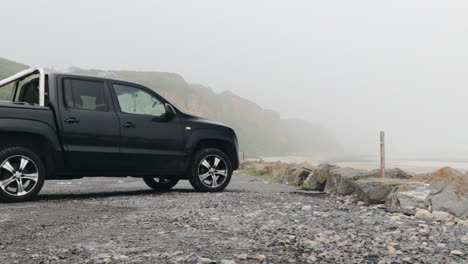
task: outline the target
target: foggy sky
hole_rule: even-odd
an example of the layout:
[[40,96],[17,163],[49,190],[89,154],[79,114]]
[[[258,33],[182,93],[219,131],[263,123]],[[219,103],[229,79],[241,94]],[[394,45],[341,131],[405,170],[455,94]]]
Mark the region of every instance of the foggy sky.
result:
[[466,104],[468,97],[468,3],[464,1],[348,1],[238,1],[174,1],[16,1],[2,0],[0,4],[0,56],[35,66],[43,66],[160,71],[180,73],[189,83],[199,83],[212,87],[215,91],[230,90],[257,103],[265,108],[276,110],[283,117],[295,117],[323,124],[331,129],[348,154],[376,154],[378,150],[378,130],[385,130],[387,134],[387,156],[392,157],[431,157],[468,158],[468,109]]

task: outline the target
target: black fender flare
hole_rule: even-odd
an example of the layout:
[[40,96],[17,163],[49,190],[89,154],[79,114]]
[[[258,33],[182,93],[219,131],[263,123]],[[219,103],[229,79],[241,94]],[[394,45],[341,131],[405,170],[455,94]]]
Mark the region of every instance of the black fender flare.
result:
[[21,119],[0,118],[0,133],[9,133],[14,134],[21,133],[35,135],[40,136],[46,139],[54,151],[63,151],[56,131],[50,125],[43,122],[33,120]]
[[25,143],[28,144],[28,139],[33,139],[29,142],[32,142],[39,137],[45,141],[41,142],[44,152],[42,158],[46,165],[47,173],[46,178],[53,174],[56,170],[62,166],[64,162],[62,153],[63,151],[59,138],[55,129],[48,124],[44,122],[34,120],[24,119],[0,118],[0,135],[7,135],[5,142],[6,144],[10,143],[10,140],[15,140],[15,135],[17,140],[21,143]]
[[233,134],[228,131],[212,129],[197,129],[190,134],[186,142],[186,152],[189,153],[189,156],[192,157],[197,146],[200,142],[205,141],[215,141],[222,142],[228,145],[232,153],[225,153],[231,158],[232,166],[236,169],[238,168],[239,164],[238,144],[236,138]]

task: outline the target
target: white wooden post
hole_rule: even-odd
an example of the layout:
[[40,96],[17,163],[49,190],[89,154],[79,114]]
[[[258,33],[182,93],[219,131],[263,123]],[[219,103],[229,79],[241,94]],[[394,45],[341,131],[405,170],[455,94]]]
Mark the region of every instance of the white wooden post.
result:
[[385,135],[384,131],[380,131],[380,168],[380,174],[383,179],[385,176]]

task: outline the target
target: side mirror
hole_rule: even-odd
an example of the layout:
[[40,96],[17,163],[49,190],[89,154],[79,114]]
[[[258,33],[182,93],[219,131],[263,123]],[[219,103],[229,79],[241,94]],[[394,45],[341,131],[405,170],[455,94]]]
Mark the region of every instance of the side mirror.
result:
[[175,118],[176,114],[176,112],[172,105],[168,103],[166,103],[165,106],[165,120],[168,121],[169,121]]

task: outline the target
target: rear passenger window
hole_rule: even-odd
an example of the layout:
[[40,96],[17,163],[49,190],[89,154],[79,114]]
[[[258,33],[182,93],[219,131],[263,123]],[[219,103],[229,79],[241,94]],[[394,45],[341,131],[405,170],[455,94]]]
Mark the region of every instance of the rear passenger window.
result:
[[105,86],[104,82],[83,80],[75,79],[64,79],[63,83],[65,104],[68,107],[78,109],[98,111],[108,111],[109,109],[108,103],[105,94]]

